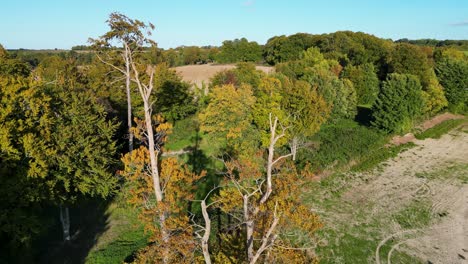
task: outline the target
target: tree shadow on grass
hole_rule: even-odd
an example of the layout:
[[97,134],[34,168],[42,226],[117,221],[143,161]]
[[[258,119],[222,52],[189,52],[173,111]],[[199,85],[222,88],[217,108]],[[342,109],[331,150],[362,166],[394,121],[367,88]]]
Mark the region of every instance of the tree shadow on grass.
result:
[[59,218],[59,207],[48,207],[44,212],[43,220],[46,227],[45,231],[36,242],[37,255],[37,263],[56,263],[67,264],[84,263],[90,251],[96,244],[99,238],[109,227],[109,214],[106,212],[112,199],[105,200],[99,199],[82,199],[77,205],[69,207],[70,217],[70,228],[71,240],[64,243],[61,225]]

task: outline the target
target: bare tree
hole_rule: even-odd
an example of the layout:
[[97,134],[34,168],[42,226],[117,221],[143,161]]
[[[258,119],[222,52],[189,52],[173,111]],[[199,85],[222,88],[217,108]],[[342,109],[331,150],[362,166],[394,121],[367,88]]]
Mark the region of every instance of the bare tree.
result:
[[[116,13],[111,13],[107,22],[111,30],[97,39],[88,39],[97,50],[96,57],[103,63],[121,74],[125,80],[125,85],[127,100],[127,117],[128,135],[129,153],[133,150],[134,142],[134,135],[132,131],[132,111],[131,88],[131,81],[132,75],[131,62],[141,50],[143,44],[153,44],[155,43],[146,37],[150,35],[154,27],[150,22],[148,25],[138,20],[131,19],[122,14]],[[112,55],[114,53],[120,53],[121,61],[116,61]],[[116,48],[111,45],[115,42],[122,47]],[[122,77],[117,80],[120,81]]]

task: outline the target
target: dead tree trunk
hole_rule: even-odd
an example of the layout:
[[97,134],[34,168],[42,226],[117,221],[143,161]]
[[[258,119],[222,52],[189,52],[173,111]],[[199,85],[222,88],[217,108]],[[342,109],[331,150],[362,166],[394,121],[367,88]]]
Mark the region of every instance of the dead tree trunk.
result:
[[204,230],[205,228],[204,234],[202,238],[202,250],[205,261],[206,264],[211,264],[211,260],[209,250],[209,239],[211,231],[211,222],[207,209],[206,201],[202,199],[201,203],[201,207],[202,213],[204,219],[205,225]]
[[132,129],[132,116],[131,91],[130,87],[131,83],[130,68],[130,62],[129,55],[130,57],[130,52],[129,48],[127,44],[124,44],[125,50],[124,56],[125,64],[125,73],[126,85],[127,107],[127,123],[129,136],[128,140],[129,148],[129,152],[133,152],[133,143],[134,137]]

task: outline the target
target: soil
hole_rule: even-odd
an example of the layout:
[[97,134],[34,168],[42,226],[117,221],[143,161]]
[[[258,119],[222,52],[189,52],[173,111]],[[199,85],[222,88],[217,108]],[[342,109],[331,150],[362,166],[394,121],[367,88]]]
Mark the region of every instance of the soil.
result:
[[[433,221],[431,225],[417,230],[413,234],[402,236],[396,235],[392,243],[396,245],[395,250],[402,250],[421,259],[426,263],[467,263],[468,255],[468,184],[460,182],[449,172],[439,174],[441,178],[431,179],[420,177],[421,173],[436,173],[456,164],[468,165],[468,135],[464,129],[468,128],[466,123],[462,129],[456,129],[438,139],[413,140],[417,146],[400,154],[395,158],[383,164],[380,168],[359,177],[366,180],[358,181],[349,191],[345,193],[343,198],[353,204],[365,205],[370,218],[391,218],[392,214],[402,209],[416,199],[429,199],[432,203],[432,216],[438,221]],[[382,230],[382,239],[393,234],[401,234],[405,230],[395,222]],[[427,127],[441,121],[442,117],[425,126]],[[387,255],[380,258],[387,259]],[[465,169],[462,173],[468,173]]]

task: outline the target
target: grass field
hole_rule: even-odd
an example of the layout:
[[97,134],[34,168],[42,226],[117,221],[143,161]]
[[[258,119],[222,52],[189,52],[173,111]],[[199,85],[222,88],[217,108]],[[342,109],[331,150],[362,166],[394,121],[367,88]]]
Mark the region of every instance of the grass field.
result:
[[310,205],[313,211],[317,212],[327,225],[318,235],[319,245],[317,251],[323,263],[376,263],[376,252],[378,247],[379,259],[385,264],[390,257],[392,263],[462,263],[459,254],[463,255],[465,222],[464,217],[466,199],[465,195],[468,191],[467,179],[468,171],[468,135],[460,129],[456,129],[436,140],[431,139],[419,142],[414,146],[375,167],[370,166],[367,171],[338,173],[314,183],[304,189],[304,202]]

